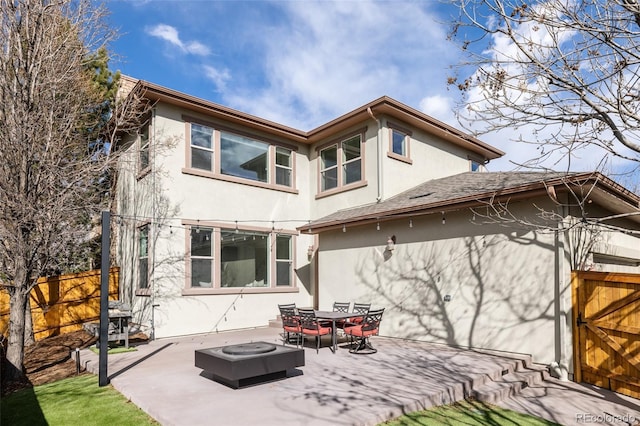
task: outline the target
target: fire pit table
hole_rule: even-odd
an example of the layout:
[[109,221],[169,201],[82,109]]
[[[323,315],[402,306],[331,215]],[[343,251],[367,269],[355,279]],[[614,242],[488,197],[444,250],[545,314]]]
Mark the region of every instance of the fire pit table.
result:
[[234,345],[195,350],[195,366],[202,369],[207,373],[211,374],[213,379],[236,389],[243,386],[269,380],[286,377],[286,370],[305,365],[304,350],[265,342],[254,342]]

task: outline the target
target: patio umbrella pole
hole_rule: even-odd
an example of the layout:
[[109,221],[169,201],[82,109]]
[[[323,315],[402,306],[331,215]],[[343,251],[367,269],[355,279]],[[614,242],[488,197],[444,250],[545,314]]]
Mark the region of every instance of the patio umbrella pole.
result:
[[110,245],[110,211],[102,211],[102,218],[101,256],[101,275],[100,308],[99,351],[99,386],[101,387],[109,384],[107,372],[108,336],[108,327],[109,323],[108,312],[109,283]]

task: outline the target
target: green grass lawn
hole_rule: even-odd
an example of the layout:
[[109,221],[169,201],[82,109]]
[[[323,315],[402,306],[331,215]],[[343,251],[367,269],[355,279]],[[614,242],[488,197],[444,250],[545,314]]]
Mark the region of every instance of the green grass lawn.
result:
[[466,401],[460,403],[444,406],[437,407],[427,410],[410,413],[399,418],[382,423],[381,425],[390,426],[452,425],[476,426],[497,425],[504,426],[558,426],[557,423],[551,422],[545,420],[480,402],[474,402]]
[[[144,425],[158,425],[154,420],[110,386],[98,387],[98,376],[88,374],[15,392],[3,398],[0,402],[0,424],[16,426],[65,425],[101,426],[106,425],[131,426]],[[396,419],[380,424],[387,426],[451,425],[480,426],[491,425],[548,426],[557,424],[544,420],[479,402],[463,402],[408,414]]]
[[110,386],[99,387],[97,375],[86,374],[81,376],[62,380],[56,382],[18,391],[2,398],[0,402],[0,424],[16,426],[23,425],[27,426],[48,425],[81,425],[85,426],[94,425],[116,425],[120,426],[131,425],[157,424],[154,420]]

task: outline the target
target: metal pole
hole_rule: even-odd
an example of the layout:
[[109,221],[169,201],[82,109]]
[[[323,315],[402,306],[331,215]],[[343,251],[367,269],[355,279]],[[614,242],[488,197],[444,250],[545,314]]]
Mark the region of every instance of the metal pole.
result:
[[105,386],[109,384],[107,369],[108,337],[108,327],[109,323],[108,314],[109,283],[110,249],[110,211],[102,211],[102,229],[101,252],[101,275],[100,308],[99,356],[99,386]]

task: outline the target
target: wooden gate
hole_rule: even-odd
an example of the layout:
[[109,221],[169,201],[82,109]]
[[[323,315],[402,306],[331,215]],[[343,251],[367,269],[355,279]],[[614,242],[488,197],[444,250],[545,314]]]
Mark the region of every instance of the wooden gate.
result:
[[574,377],[577,382],[585,382],[640,399],[640,274],[592,272],[574,272],[572,278],[574,334]]

